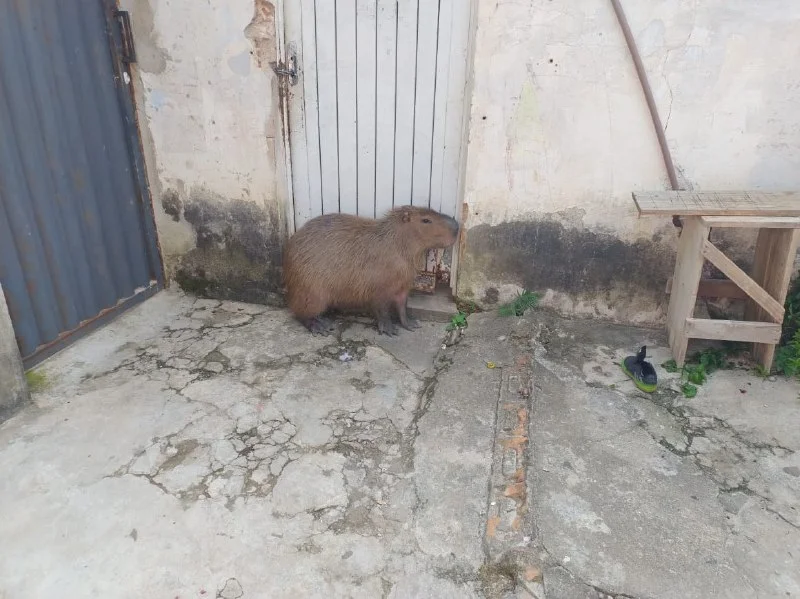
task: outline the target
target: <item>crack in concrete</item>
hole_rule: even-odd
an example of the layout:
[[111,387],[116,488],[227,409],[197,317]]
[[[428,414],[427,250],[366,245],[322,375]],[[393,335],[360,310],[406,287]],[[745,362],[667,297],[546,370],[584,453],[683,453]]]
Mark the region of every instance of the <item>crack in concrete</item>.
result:
[[[716,416],[704,416],[688,406],[677,406],[673,403],[678,396],[676,392],[672,398],[665,397],[663,402],[654,402],[656,406],[667,411],[676,421],[681,432],[686,440],[686,449],[681,449],[656,432],[649,430],[647,426],[642,427],[658,444],[678,457],[690,459],[693,464],[718,484],[721,493],[733,493],[738,491],[762,499],[764,509],[775,515],[793,527],[798,528],[797,524],[788,519],[772,506],[772,500],[751,488],[749,479],[742,475],[738,484],[728,484],[728,475],[719,472],[714,460],[709,458],[704,460],[703,456],[711,454],[714,449],[725,448],[728,456],[734,456],[736,460],[735,464],[743,469],[755,458],[760,458],[766,455],[779,455],[776,450],[792,456],[794,451],[777,443],[748,440],[743,434],[724,420]],[[696,438],[707,438],[711,449],[704,451],[692,450]],[[720,433],[730,440],[711,439],[707,436],[709,431]],[[748,456],[732,448],[739,446],[752,454]]]

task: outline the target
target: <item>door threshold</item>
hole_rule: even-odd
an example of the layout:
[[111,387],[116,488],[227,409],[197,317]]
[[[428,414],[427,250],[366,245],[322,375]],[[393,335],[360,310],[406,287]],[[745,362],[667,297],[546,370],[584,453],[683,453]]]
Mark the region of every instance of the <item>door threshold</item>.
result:
[[439,287],[431,294],[412,291],[409,295],[407,305],[409,310],[414,317],[424,321],[445,322],[449,322],[452,316],[458,311],[456,305],[449,287]]

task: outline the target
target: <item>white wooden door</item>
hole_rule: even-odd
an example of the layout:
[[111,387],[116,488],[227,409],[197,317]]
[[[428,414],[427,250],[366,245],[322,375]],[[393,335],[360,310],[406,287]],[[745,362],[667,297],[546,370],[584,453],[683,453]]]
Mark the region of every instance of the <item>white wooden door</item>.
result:
[[284,0],[285,41],[290,52],[296,53],[297,83],[288,87],[289,126],[295,230],[311,218],[325,213],[340,212],[378,218],[394,206],[410,204],[429,207],[456,217],[466,132],[467,73],[472,2],[468,0]]

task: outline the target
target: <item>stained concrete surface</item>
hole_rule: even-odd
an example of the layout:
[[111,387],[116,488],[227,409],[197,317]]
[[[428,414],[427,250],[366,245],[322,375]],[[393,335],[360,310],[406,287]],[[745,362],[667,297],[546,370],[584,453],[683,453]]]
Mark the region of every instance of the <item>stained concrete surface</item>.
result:
[[[800,596],[800,403],[796,381],[762,379],[744,369],[715,372],[692,400],[678,391],[677,377],[659,366],[670,357],[661,335],[653,331],[614,327],[595,322],[552,319],[541,314],[538,322],[529,324],[534,361],[535,398],[531,420],[533,466],[528,473],[538,540],[545,551],[544,588],[548,599],[596,598],[609,596],[645,598],[772,598]],[[657,367],[661,388],[653,395],[642,393],[622,373],[617,363],[645,343],[652,363]]]
[[29,393],[21,358],[15,337],[12,323],[1,284],[0,287],[0,423],[4,420],[8,413],[29,401]]
[[791,382],[762,380],[744,371],[716,372],[693,400],[684,399],[663,369],[659,393],[642,395],[620,372],[614,361],[647,342],[656,365],[668,357],[660,333],[585,321],[565,321],[538,310],[516,319],[476,313],[460,337],[446,333],[443,323],[425,322],[421,330],[394,338],[379,337],[368,321],[341,320],[338,337],[312,338],[282,310],[163,292],[41,365],[44,383],[31,404],[0,426],[0,547],[0,596],[4,599],[74,597],[261,598],[304,597],[549,599],[787,597],[800,595],[798,386]]
[[[496,384],[475,376],[448,378],[448,371],[473,367],[440,347],[445,333],[442,323],[426,323],[419,331],[393,339],[379,338],[370,327],[351,322],[340,338],[313,338],[283,311],[259,306],[204,300],[165,291],[42,365],[46,389],[34,395],[34,404],[0,427],[0,547],[0,597],[6,598],[121,597],[326,597],[472,597],[477,593],[486,487],[490,469]],[[440,384],[448,384],[448,400],[433,398]]]

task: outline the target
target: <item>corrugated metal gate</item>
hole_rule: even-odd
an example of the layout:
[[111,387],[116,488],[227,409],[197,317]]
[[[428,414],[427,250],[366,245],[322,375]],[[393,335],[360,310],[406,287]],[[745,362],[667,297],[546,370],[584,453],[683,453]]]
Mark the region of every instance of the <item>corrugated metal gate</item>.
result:
[[126,62],[132,49],[123,36],[122,22],[112,0],[0,0],[0,280],[8,303],[19,346],[28,366],[58,350],[76,330],[85,330],[149,295],[161,285],[162,275],[152,213],[148,197]]

